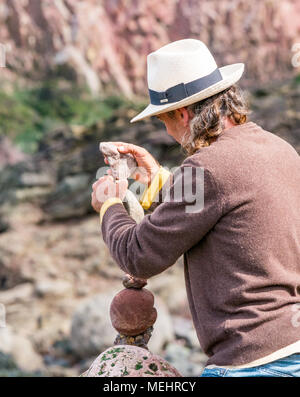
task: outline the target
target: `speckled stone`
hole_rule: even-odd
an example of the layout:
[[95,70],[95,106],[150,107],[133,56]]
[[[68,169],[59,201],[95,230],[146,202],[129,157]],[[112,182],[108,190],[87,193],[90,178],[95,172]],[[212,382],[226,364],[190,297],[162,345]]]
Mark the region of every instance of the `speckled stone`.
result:
[[86,372],[80,375],[84,377],[181,377],[182,375],[172,366],[165,360],[159,356],[139,347],[126,345],[118,345],[107,349],[97,357]]
[[155,323],[157,316],[157,310],[153,307],[154,303],[154,297],[152,293],[145,289],[124,289],[115,296],[110,307],[110,315],[113,327],[122,335],[131,336],[135,336],[143,333],[144,331]]
[[147,344],[148,344],[150,338],[153,331],[153,327],[151,326],[145,331],[141,334],[134,336],[127,336],[119,334],[117,336],[114,343],[116,345],[132,345],[136,346],[141,347],[148,350]]

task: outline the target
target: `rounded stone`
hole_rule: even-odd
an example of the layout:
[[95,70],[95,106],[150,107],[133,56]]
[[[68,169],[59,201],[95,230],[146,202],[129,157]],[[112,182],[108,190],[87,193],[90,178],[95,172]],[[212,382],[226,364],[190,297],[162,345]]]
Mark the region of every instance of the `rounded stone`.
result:
[[122,281],[125,288],[131,288],[142,289],[146,284],[147,286],[147,281],[148,280],[139,278],[129,275],[131,274],[127,274],[123,277]]
[[116,345],[106,350],[97,357],[86,372],[80,375],[84,377],[179,377],[183,376],[177,371],[177,369],[161,357],[139,347],[126,345]]
[[135,336],[140,334],[153,325],[157,317],[157,310],[153,307],[154,303],[154,297],[152,293],[145,289],[124,289],[115,296],[110,307],[110,316],[113,327],[121,334],[128,336]]

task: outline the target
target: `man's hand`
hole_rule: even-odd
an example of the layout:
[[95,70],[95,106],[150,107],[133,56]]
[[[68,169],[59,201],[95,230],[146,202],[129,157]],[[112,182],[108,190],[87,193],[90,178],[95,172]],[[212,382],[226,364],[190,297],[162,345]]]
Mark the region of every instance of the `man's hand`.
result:
[[[149,186],[155,174],[159,171],[160,165],[156,159],[145,149],[141,147],[136,145],[123,142],[108,142],[115,145],[120,153],[125,154],[129,153],[134,157],[137,162],[138,166],[137,170],[136,170],[132,176],[132,178],[140,182]],[[104,154],[104,163],[109,164],[107,159]],[[109,175],[111,172],[109,169],[108,171]]]
[[109,175],[99,178],[92,186],[93,191],[91,195],[92,196],[91,203],[92,206],[96,212],[100,212],[102,206],[105,201],[109,198],[113,197],[117,197],[123,200],[125,196],[128,187],[128,183],[127,179],[116,181]]

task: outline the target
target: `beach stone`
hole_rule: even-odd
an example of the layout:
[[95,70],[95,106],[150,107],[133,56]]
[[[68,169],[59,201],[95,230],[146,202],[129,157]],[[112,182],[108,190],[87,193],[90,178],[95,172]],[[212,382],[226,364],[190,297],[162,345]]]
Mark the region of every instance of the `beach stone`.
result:
[[23,283],[12,288],[2,291],[0,289],[0,300],[1,304],[6,305],[10,305],[17,302],[22,302],[22,303],[30,301],[32,299],[33,291],[33,286],[32,284],[28,282],[29,283]]
[[11,355],[11,356],[19,368],[24,371],[32,371],[43,370],[44,366],[42,357],[36,352],[29,338],[16,333],[9,327],[4,328],[0,328],[0,352]]
[[207,357],[202,353],[188,348],[178,343],[174,342],[168,344],[163,355],[164,358],[178,369],[183,376],[199,376],[203,369],[207,361]]
[[127,274],[122,278],[122,282],[125,288],[133,288],[140,289],[147,285],[147,281],[148,280],[135,277],[129,274]]
[[112,326],[109,316],[109,307],[114,294],[113,290],[111,293],[104,293],[96,295],[83,301],[75,311],[72,317],[71,331],[71,335],[70,337],[72,350],[79,358],[86,358],[98,355],[100,351],[104,350],[113,344],[116,336],[116,332]]
[[146,331],[141,334],[134,336],[129,336],[118,334],[115,340],[114,344],[117,345],[131,345],[140,347],[144,348],[148,350],[148,343],[153,331],[153,327],[151,325]]
[[113,327],[121,334],[134,336],[140,334],[148,328],[153,325],[157,317],[157,310],[153,307],[154,301],[154,297],[152,293],[145,289],[137,290],[139,289],[124,289],[115,296],[110,307],[110,315]]
[[107,349],[97,357],[86,372],[80,375],[86,377],[181,377],[181,374],[171,365],[165,360],[159,356],[139,347],[126,345],[116,345]]
[[185,318],[178,316],[172,316],[172,321],[176,338],[181,339],[185,341],[188,347],[198,349],[196,348],[200,348],[200,346],[196,331],[192,322],[190,319]]
[[167,306],[163,300],[159,296],[155,296],[155,304],[158,314],[157,319],[154,325],[154,329],[151,337],[149,341],[148,346],[149,350],[156,354],[161,354],[165,346],[169,343],[174,341],[175,337],[174,330],[171,318],[170,313]]
[[72,287],[71,283],[65,280],[58,280],[44,279],[38,281],[35,286],[35,293],[36,293],[38,297],[43,298],[47,297],[60,298],[64,297],[69,296],[72,294]]

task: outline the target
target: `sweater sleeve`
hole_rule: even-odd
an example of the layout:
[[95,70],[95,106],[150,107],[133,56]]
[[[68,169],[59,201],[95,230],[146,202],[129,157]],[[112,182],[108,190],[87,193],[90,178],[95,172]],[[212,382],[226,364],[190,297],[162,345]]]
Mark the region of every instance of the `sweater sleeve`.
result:
[[201,167],[188,157],[174,173],[172,182],[163,202],[150,214],[146,215],[142,221],[138,224],[128,215],[123,205],[119,203],[110,206],[104,214],[101,226],[103,238],[115,260],[123,271],[137,277],[144,278],[149,278],[162,272],[169,267],[173,265],[180,256],[202,240],[205,234],[211,230],[218,221],[222,214],[222,204],[221,195],[216,183],[210,171]]

